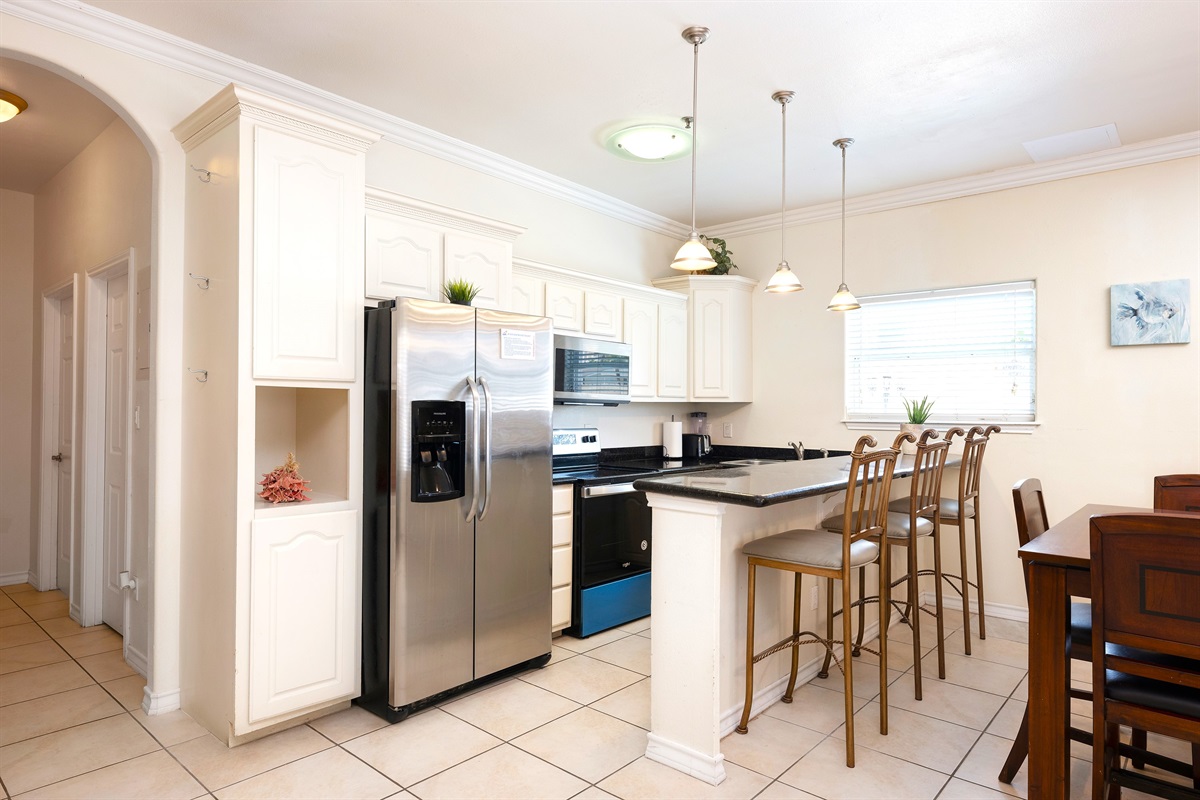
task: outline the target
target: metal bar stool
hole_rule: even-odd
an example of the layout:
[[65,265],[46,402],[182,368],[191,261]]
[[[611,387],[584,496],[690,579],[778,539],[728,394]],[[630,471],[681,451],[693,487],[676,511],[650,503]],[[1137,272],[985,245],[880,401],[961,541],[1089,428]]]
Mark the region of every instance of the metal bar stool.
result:
[[[746,642],[746,693],[742,716],[736,732],[746,734],[753,701],[753,664],[775,653],[791,647],[791,675],[782,701],[792,702],[799,662],[799,645],[819,642],[826,650],[826,671],[831,657],[835,659],[833,644],[842,643],[843,656],[839,663],[844,673],[847,767],[854,767],[854,739],[852,663],[849,654],[853,632],[848,614],[843,615],[843,638],[834,640],[832,603],[827,603],[827,636],[800,630],[802,574],[810,574],[829,579],[828,595],[832,598],[832,580],[841,580],[843,608],[850,608],[851,570],[879,560],[881,594],[889,583],[888,549],[875,544],[887,536],[887,504],[897,453],[896,449],[865,450],[876,445],[876,440],[865,435],[858,440],[852,454],[840,533],[823,530],[790,530],[747,543],[742,549],[748,560],[748,596]],[[793,572],[794,578],[793,622],[791,635],[755,654],[754,633],[756,571],[759,566]],[[887,734],[886,615],[882,615],[880,629],[880,733]]]
[[[971,655],[969,595],[971,586],[975,588],[979,620],[979,638],[986,639],[985,609],[980,525],[979,490],[983,458],[990,435],[1001,430],[998,425],[974,426],[967,433],[961,465],[957,497],[939,499],[938,519],[941,525],[952,525],[958,527],[961,575],[943,572],[941,577],[961,596],[964,622],[964,653]],[[975,544],[975,581],[969,580],[967,558],[967,520],[972,522]],[[889,505],[891,511],[906,511],[910,500],[902,498]]]
[[[905,441],[917,441],[909,497],[890,503],[887,526],[887,539],[889,546],[904,546],[907,550],[907,571],[891,581],[887,595],[890,603],[900,614],[900,621],[910,627],[913,633],[914,681],[915,700],[922,700],[921,634],[918,613],[923,610],[936,618],[937,630],[938,670],[939,679],[945,679],[944,628],[939,511],[943,473],[953,436],[966,434],[962,428],[955,427],[947,431],[943,439],[937,441],[937,430],[927,429],[922,432],[919,441],[909,433],[901,433],[892,444],[897,451]],[[853,655],[858,655],[865,629],[865,605],[879,602],[879,595],[866,596],[865,568],[860,568],[858,611],[858,630]],[[918,579],[920,575],[935,575],[935,611],[921,608]],[[934,554],[934,567],[932,571],[919,569],[917,545],[918,538],[932,537]],[[841,517],[833,516],[823,521],[820,526],[827,530],[840,530]],[[890,591],[902,584],[907,584],[907,600],[897,601]],[[905,507],[903,511],[894,510],[902,501]]]

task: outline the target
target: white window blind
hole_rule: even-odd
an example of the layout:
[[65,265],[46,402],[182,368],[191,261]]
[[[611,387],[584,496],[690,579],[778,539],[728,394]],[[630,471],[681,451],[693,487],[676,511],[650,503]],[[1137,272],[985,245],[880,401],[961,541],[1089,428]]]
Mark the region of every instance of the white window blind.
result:
[[859,298],[862,310],[846,313],[845,403],[847,421],[904,421],[903,399],[918,400],[927,395],[934,403],[932,422],[1030,422],[1035,419],[1036,309],[1034,281],[1020,282]]

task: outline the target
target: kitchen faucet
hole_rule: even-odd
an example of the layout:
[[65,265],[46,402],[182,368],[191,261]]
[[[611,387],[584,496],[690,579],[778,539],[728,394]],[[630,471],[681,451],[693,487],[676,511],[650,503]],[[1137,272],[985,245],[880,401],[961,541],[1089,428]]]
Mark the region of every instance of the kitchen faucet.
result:
[[793,448],[797,455],[798,460],[803,461],[805,456],[804,455],[804,447],[802,442],[787,442]]

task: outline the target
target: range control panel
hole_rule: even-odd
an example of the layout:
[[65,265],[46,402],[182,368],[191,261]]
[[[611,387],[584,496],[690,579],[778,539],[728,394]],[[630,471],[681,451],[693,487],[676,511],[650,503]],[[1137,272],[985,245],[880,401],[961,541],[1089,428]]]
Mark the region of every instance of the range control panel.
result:
[[552,433],[552,452],[553,456],[587,454],[598,454],[601,449],[599,441],[598,428],[564,428],[562,429],[554,429]]

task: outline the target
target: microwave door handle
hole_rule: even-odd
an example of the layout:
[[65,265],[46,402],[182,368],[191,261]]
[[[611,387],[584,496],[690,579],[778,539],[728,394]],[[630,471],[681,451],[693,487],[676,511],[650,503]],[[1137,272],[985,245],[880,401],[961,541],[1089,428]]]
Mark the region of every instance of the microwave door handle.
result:
[[472,398],[472,429],[473,433],[472,462],[473,489],[469,511],[465,519],[466,523],[475,521],[480,488],[480,398],[477,385],[471,376],[466,376],[466,384],[470,391]]
[[484,455],[485,473],[483,502],[478,518],[483,521],[489,508],[492,491],[492,475],[493,401],[489,386],[485,378],[481,376],[478,381],[483,393],[485,407],[484,430]]

